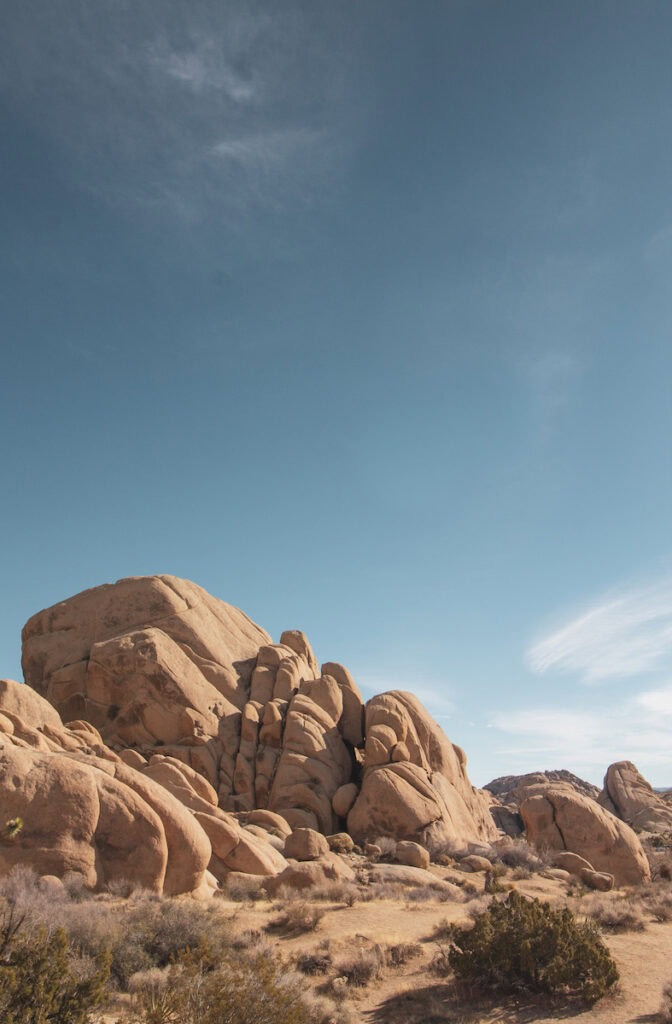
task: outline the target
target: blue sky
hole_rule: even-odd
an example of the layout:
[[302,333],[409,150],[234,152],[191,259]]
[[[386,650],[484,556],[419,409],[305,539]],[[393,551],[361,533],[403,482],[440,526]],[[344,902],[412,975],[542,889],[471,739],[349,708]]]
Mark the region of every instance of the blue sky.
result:
[[672,397],[672,190],[672,10],[667,2],[497,0],[316,0],[280,3],[197,0],[7,0],[4,10],[0,88],[3,158],[0,165],[2,373],[0,377],[3,501],[0,673],[20,678],[20,627],[33,612],[82,589],[127,575],[167,572],[187,577],[246,611],[277,637],[284,628],[305,628],[320,659],[346,663],[366,693],[397,687],[416,691],[468,755],[471,778],[480,785],[498,774],[565,766],[599,782],[610,761],[631,757],[656,785],[672,785]]

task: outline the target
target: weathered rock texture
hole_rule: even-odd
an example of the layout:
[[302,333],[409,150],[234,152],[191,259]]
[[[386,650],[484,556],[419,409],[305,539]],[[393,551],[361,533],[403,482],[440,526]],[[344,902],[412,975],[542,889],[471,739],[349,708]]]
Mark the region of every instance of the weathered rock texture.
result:
[[409,693],[395,691],[372,698],[366,706],[363,780],[359,795],[348,815],[348,831],[358,841],[382,835],[434,845],[455,837],[467,840],[495,838],[496,830],[489,812],[489,798],[471,785],[466,774],[466,758],[462,750],[451,743],[415,697]]
[[[358,837],[387,834],[404,839],[486,838],[495,834],[484,795],[472,787],[466,775],[464,753],[450,742],[412,695],[395,693],[375,698],[366,708],[350,672],[335,661],[319,667],[306,636],[298,630],[285,631],[277,644],[239,610],[216,599],[192,583],[169,576],[131,578],[90,590],[36,615],[23,628],[23,665],[26,681],[65,716],[86,720],[98,728],[103,742],[133,768],[163,784],[194,812],[208,813],[186,791],[177,763],[191,769],[190,786],[196,775],[209,783],[208,795],[196,795],[236,815],[262,809],[281,815],[291,828],[310,828],[327,835],[342,830],[345,817]],[[172,763],[156,763],[157,753]]]
[[612,874],[618,884],[638,884],[651,878],[648,861],[638,838],[632,829],[594,801],[573,791],[570,786],[543,786],[523,800],[520,810],[525,826],[528,840],[539,849],[573,852],[583,858],[597,871]]
[[288,835],[320,834],[310,851],[318,867],[292,870],[301,879],[338,870],[324,837],[348,830],[359,841],[386,835],[425,844],[495,838],[496,830],[488,810],[490,797],[469,784],[464,753],[451,743],[413,695],[394,692],[372,699],[366,708],[350,672],[335,661],[319,665],[303,632],[284,631],[278,643],[239,610],[214,598],[193,583],[170,576],[133,577],[89,590],[35,615],[24,627],[22,664],[28,686],[0,680],[0,794],[7,817],[19,815],[26,822],[19,839],[0,848],[0,872],[19,860],[57,878],[74,869],[98,889],[121,876],[161,893],[193,892],[234,872],[276,877],[289,870],[283,852]]
[[640,773],[632,762],[624,761],[609,765],[604,780],[604,787],[597,800],[600,804],[638,831],[661,832],[672,830],[672,806],[660,794],[656,793],[648,782]]

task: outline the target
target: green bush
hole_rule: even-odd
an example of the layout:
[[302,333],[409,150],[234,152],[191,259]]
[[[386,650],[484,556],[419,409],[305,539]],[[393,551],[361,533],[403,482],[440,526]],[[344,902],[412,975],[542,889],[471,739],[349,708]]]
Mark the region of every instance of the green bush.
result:
[[83,1024],[90,1020],[90,1012],[103,1002],[109,973],[109,955],[103,952],[98,958],[93,971],[88,977],[78,978],[71,968],[67,936],[61,928],[49,934],[44,928],[23,934],[20,929],[21,921],[11,910],[0,925],[0,1020],[5,1024]]
[[458,978],[482,985],[512,989],[521,988],[553,994],[577,994],[591,1004],[606,994],[619,978],[616,964],[592,922],[579,922],[569,909],[554,910],[549,904],[526,899],[513,890],[504,902],[493,901],[485,912],[476,917],[473,928],[453,927],[450,932],[450,944],[447,961]]

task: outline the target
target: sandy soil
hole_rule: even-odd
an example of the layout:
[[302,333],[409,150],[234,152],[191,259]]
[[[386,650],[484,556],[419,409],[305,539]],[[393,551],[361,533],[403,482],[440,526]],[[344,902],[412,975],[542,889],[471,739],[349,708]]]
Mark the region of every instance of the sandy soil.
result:
[[[477,991],[457,999],[452,989],[429,969],[439,947],[433,937],[436,926],[444,921],[465,920],[465,904],[392,900],[355,903],[353,907],[323,903],[324,915],[315,931],[293,936],[266,930],[268,923],[279,915],[280,907],[266,902],[241,904],[218,900],[221,909],[239,931],[250,929],[262,933],[259,941],[290,962],[302,953],[328,949],[334,963],[360,949],[404,943],[418,943],[421,953],[404,966],[386,968],[382,977],[363,989],[353,989],[348,1002],[360,1024],[545,1024],[564,1019],[601,1024],[654,1024],[657,1020],[663,986],[672,979],[672,924],[649,923],[645,932],[604,936],[620,969],[621,979],[617,992],[590,1009],[575,1003],[549,1005],[547,1000],[535,998],[493,998]],[[555,902],[564,900],[567,892],[563,883],[537,877],[516,883],[516,888],[525,895]],[[306,977],[306,984],[318,986],[324,977]],[[119,1016],[107,1013],[106,1020],[111,1023]]]

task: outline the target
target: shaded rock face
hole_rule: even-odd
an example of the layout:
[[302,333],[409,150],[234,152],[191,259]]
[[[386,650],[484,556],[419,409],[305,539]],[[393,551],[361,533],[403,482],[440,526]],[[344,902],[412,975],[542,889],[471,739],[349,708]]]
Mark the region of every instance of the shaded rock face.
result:
[[654,832],[665,832],[672,829],[672,805],[654,790],[632,762],[624,761],[609,765],[604,780],[604,786],[598,798],[600,804],[636,830]]
[[650,879],[649,864],[638,837],[630,827],[594,801],[575,792],[568,786],[545,786],[527,796],[521,804],[520,809],[529,842],[538,848],[557,852],[568,851],[583,858],[598,872],[612,874],[619,885],[635,885]]
[[566,770],[562,769],[530,773],[523,775],[512,775],[500,777],[487,784],[484,788],[498,798],[501,805],[517,809],[520,803],[521,794],[530,786],[562,783],[567,785],[581,795],[597,800],[600,792],[597,787]]

